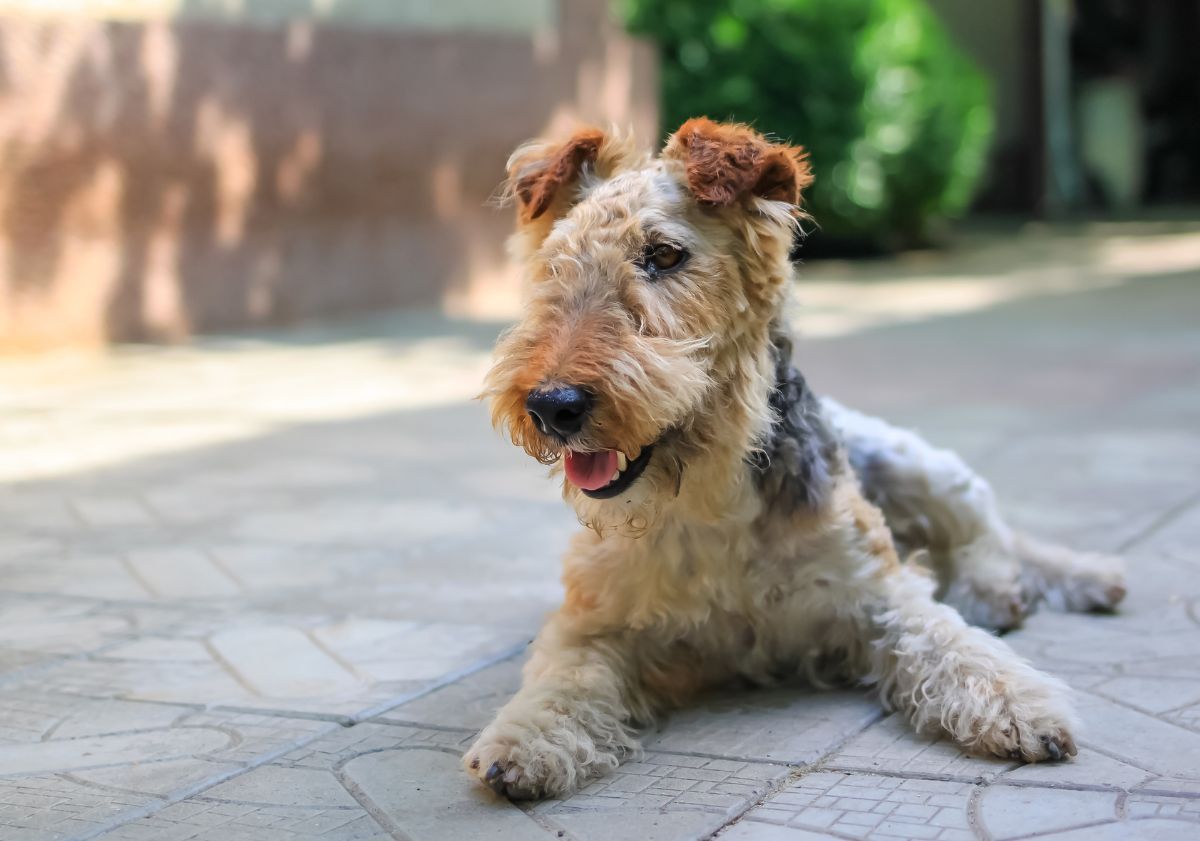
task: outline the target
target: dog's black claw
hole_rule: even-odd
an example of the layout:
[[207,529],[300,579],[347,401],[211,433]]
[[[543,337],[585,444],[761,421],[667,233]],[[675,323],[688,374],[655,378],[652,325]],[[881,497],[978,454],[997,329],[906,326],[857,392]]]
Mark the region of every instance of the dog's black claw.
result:
[[1056,739],[1043,735],[1042,740],[1052,761],[1058,761],[1062,759],[1063,753],[1061,748]]
[[503,778],[506,769],[497,761],[491,765],[485,775],[485,781],[490,788],[498,794],[505,795],[505,787]]

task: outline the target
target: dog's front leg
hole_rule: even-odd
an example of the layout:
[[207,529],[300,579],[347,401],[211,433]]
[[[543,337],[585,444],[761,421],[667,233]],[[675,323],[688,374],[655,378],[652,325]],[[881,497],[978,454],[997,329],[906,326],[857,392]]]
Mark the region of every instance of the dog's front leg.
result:
[[515,800],[556,796],[574,791],[582,781],[614,769],[623,757],[640,749],[630,721],[640,695],[633,681],[629,642],[613,636],[583,636],[571,631],[560,616],[552,617],[533,644],[532,655],[524,670],[522,687],[481,733],[462,761],[470,773],[499,793]]
[[1026,761],[1055,760],[1077,753],[1071,732],[1075,722],[1067,698],[1067,688],[1058,680],[1034,669],[999,639],[967,624],[956,610],[933,600],[933,582],[918,569],[897,565],[878,582],[884,602],[870,620],[875,628],[875,672],[884,700],[907,714],[919,731],[942,731],[970,751]]

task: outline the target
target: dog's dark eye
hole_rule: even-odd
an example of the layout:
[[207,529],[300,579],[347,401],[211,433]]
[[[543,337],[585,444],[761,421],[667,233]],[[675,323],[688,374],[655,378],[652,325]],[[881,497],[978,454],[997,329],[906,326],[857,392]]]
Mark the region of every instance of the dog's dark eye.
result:
[[686,260],[687,252],[673,245],[663,243],[654,245],[647,245],[643,252],[642,264],[646,271],[653,276],[667,272],[680,266]]

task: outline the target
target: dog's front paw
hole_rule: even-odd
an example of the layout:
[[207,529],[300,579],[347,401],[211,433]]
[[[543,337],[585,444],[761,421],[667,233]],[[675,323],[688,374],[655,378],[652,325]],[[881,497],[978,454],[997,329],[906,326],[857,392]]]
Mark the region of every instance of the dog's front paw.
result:
[[464,764],[469,772],[499,795],[514,800],[538,799],[564,792],[551,790],[551,781],[556,775],[547,772],[549,763],[538,761],[536,757],[520,757],[521,751],[515,746],[506,747],[495,743],[487,744],[477,742],[464,757]]
[[569,725],[561,725],[554,729],[544,730],[497,722],[484,731],[463,757],[463,765],[469,773],[498,794],[514,800],[540,799],[570,794],[585,780],[615,768],[619,761],[615,754],[597,748],[586,734],[575,730]]
[[1052,718],[1031,722],[1010,714],[1000,716],[983,730],[975,747],[980,752],[1000,757],[1031,763],[1063,760],[1077,754],[1077,748],[1071,732],[1071,725],[1069,721]]
[[991,691],[976,699],[977,712],[964,741],[976,752],[1030,763],[1063,760],[1078,753],[1073,734],[1074,718],[1067,700],[1067,688],[1057,680],[1032,670],[1024,674],[998,676],[993,682],[993,692],[998,690],[1002,695],[997,698]]

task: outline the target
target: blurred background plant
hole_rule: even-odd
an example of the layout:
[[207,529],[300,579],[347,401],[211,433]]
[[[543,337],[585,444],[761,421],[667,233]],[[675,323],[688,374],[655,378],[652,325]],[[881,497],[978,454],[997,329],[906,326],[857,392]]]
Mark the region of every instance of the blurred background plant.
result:
[[983,75],[952,43],[924,0],[626,0],[623,9],[628,28],[657,42],[661,52],[661,109],[665,131],[698,114],[742,121],[809,148],[817,178],[807,200],[819,231],[808,243],[822,249],[894,248],[926,244],[942,222],[966,211],[983,174],[994,123],[989,87]]

